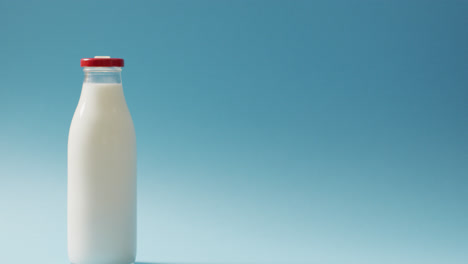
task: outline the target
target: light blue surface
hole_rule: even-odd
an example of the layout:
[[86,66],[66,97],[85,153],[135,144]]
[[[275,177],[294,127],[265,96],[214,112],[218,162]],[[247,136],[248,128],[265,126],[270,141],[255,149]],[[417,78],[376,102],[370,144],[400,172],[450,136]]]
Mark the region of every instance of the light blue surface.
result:
[[69,125],[79,97],[83,75],[79,66],[80,58],[103,54],[126,59],[123,76],[126,98],[135,122],[138,143],[139,223],[138,260],[153,262],[216,262],[349,264],[468,263],[468,31],[468,1],[358,1],[111,1],[15,1],[1,1],[0,8],[1,89],[0,94],[0,250],[2,263],[67,263],[66,234],[66,147]]

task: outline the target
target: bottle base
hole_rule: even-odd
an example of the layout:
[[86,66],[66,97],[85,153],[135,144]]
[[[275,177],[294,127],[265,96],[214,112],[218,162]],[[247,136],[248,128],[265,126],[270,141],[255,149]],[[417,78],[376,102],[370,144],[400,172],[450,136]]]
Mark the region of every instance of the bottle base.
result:
[[87,263],[89,262],[83,263],[81,263],[77,262],[79,263],[74,262],[70,262],[70,264],[135,264],[135,262],[114,262],[110,263],[106,262],[103,263],[99,262],[95,262]]

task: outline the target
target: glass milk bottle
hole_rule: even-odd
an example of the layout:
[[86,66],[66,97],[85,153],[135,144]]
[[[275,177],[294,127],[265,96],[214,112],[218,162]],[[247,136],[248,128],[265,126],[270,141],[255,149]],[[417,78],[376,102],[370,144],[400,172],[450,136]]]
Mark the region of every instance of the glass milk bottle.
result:
[[125,99],[121,79],[121,70],[124,64],[123,59],[112,58],[105,56],[97,56],[93,58],[81,59],[81,65],[84,70],[85,77],[78,105],[74,114],[69,133],[68,146],[68,252],[70,261],[75,264],[127,264],[135,262],[136,248],[136,141],[133,123]]

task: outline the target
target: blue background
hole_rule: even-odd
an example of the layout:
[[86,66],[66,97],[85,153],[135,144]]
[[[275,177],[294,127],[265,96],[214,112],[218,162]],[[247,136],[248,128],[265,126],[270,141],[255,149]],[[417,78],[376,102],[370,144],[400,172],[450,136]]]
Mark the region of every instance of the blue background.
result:
[[468,263],[468,30],[468,1],[357,1],[157,1],[1,1],[0,8],[0,121],[0,252],[2,263],[67,263],[66,234],[66,152],[69,125],[79,98],[83,75],[79,63],[80,58],[101,55],[125,58],[123,76],[126,98],[135,123],[138,143],[138,236],[138,260],[147,262],[290,263],[380,263]]

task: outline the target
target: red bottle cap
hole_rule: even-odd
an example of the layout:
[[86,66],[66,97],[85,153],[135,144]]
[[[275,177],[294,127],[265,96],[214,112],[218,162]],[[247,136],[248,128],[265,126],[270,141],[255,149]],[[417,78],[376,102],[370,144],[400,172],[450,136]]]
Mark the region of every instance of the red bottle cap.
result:
[[120,58],[112,58],[109,56],[96,56],[93,58],[85,58],[81,59],[81,67],[123,67],[124,65],[124,60]]

